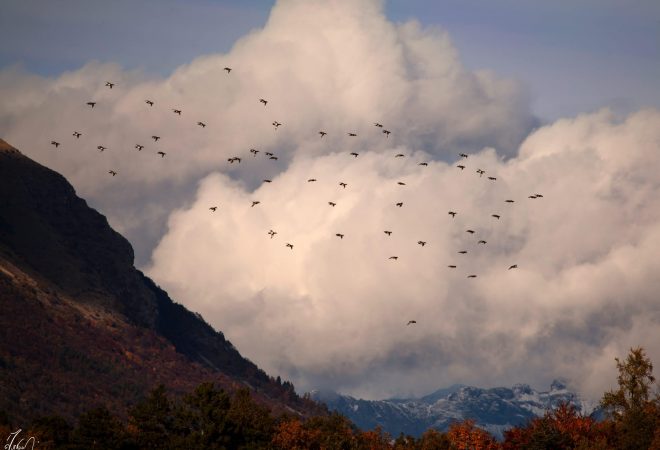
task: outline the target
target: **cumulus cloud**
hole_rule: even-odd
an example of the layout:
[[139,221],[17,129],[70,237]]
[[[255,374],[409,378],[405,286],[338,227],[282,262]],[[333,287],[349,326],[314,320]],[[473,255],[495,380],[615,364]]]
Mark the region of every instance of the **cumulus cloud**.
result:
[[[292,377],[302,388],[329,387],[369,397],[423,393],[451,383],[509,384],[513,381],[548,384],[553,377],[569,377],[586,395],[598,395],[615,379],[613,357],[625,354],[629,346],[645,345],[657,361],[660,311],[657,303],[660,235],[659,170],[660,113],[650,110],[637,113],[619,124],[608,111],[557,122],[539,129],[524,142],[517,157],[505,160],[490,148],[469,156],[464,172],[443,161],[428,162],[431,155],[397,146],[352,157],[347,151],[312,157],[298,156],[276,179],[251,192],[224,175],[212,174],[202,181],[194,204],[171,215],[168,232],[155,252],[151,274],[174,294],[226,332],[242,351],[271,371]],[[417,326],[405,326],[410,318],[418,321]],[[482,178],[476,172],[477,167],[487,171]],[[266,233],[271,229],[278,233],[272,238]],[[207,208],[218,204],[215,214]]]
[[[456,382],[489,385],[519,381],[544,386],[554,377],[569,377],[583,392],[596,396],[614,380],[613,357],[623,355],[631,345],[644,345],[658,361],[658,257],[658,159],[660,112],[643,110],[619,122],[608,111],[562,120],[535,130],[527,95],[518,83],[464,68],[446,33],[411,22],[396,25],[384,18],[381,1],[322,1],[282,0],[276,4],[266,25],[239,40],[228,54],[202,56],[160,80],[109,63],[91,62],[79,70],[48,80],[11,67],[0,72],[0,133],[28,155],[61,172],[132,241],[144,263],[157,243],[147,272],[176,298],[225,332],[241,351],[269,372],[291,378],[300,389],[330,388],[371,398],[422,393]],[[464,172],[455,167],[458,152],[470,153]],[[393,133],[387,138],[373,122],[380,122]],[[112,91],[104,86],[106,79],[117,83]],[[52,138],[63,143],[57,151],[50,144]],[[84,105],[89,100],[99,101],[93,110]],[[228,163],[232,156],[242,157],[242,163]]]
[[[462,65],[446,33],[411,22],[395,25],[384,17],[381,1],[313,1],[285,0],[276,4],[266,25],[239,40],[228,54],[205,55],[179,68],[166,79],[153,79],[138,71],[126,72],[115,64],[95,62],[51,80],[32,75],[16,67],[0,71],[0,131],[5,138],[37,160],[65,174],[81,194],[105,211],[113,224],[130,237],[143,255],[152,249],[142,241],[152,242],[159,237],[167,212],[189,199],[198,180],[213,171],[224,172],[254,188],[262,178],[277,175],[302,148],[309,155],[321,155],[348,148],[377,150],[385,145],[403,144],[422,149],[439,159],[486,145],[495,146],[501,154],[510,155],[535,122],[530,113],[526,93],[519,85],[484,72],[469,72]],[[248,156],[250,147],[278,154],[278,161],[262,159],[248,171],[241,165],[228,165],[227,158],[237,155]],[[393,132],[389,139],[373,128],[373,122],[380,122]],[[105,176],[110,168],[120,173],[116,179]],[[54,139],[63,143],[57,152],[49,143]],[[99,102],[93,111],[84,104],[91,100]],[[106,79],[117,83],[113,90],[105,87]],[[284,124],[276,132],[271,124],[275,120]],[[79,140],[71,136],[74,130],[84,133]],[[322,129],[329,133],[322,141],[317,132]],[[157,144],[150,139],[153,134],[163,137]],[[358,139],[348,139],[347,132],[358,133]],[[134,149],[135,144],[146,145],[142,153]],[[152,109],[145,104],[145,98],[156,102]],[[166,151],[166,158],[158,158],[155,151]],[[98,144],[109,148],[101,154],[97,150]],[[234,68],[229,75],[222,70],[226,66]],[[262,98],[269,100],[265,108],[258,100]],[[203,129],[196,125],[199,120],[208,125]],[[183,110],[179,118],[171,109]]]

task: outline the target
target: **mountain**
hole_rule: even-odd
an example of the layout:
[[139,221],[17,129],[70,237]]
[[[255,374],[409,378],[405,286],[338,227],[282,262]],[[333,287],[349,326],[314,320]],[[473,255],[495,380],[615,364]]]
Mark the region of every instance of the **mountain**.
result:
[[87,205],[61,175],[31,160],[0,139],[0,412],[4,411],[17,423],[55,412],[71,419],[96,405],[105,405],[115,411],[123,411],[152,388],[162,383],[174,393],[188,392],[201,382],[211,381],[229,390],[248,386],[258,401],[280,412],[287,411],[305,416],[323,411],[315,403],[296,395],[291,383],[274,379],[242,356],[224,336],[205,322],[201,316],[172,301],[167,294],[133,265],[134,255],[129,242],[110,227],[105,217]]
[[542,415],[562,402],[571,402],[581,413],[590,414],[594,411],[594,405],[582,400],[575,394],[570,392],[562,382],[554,380],[549,391],[537,391],[524,384],[518,384],[510,388],[501,387],[486,389],[460,385],[455,385],[416,399],[394,399],[375,401],[363,400],[330,392],[314,392],[312,398],[324,402],[331,410],[335,410],[349,418],[360,428],[365,430],[380,426],[394,437],[402,433],[417,437],[430,427],[445,432],[452,422],[473,418],[478,426],[501,438],[505,429],[523,424],[530,419]]

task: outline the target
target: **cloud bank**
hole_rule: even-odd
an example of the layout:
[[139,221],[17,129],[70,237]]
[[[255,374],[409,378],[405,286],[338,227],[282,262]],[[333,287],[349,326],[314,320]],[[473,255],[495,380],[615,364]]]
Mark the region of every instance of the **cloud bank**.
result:
[[[319,1],[285,0],[277,2],[265,27],[240,39],[228,54],[202,56],[160,80],[108,63],[94,62],[53,79],[37,77],[15,67],[0,72],[0,132],[10,143],[63,174],[133,242],[143,264],[154,250],[147,272],[179,301],[198,312],[229,337],[243,353],[270,372],[292,379],[299,389],[330,388],[371,398],[422,393],[456,382],[490,385],[521,381],[543,386],[556,376],[568,377],[587,394],[598,395],[614,378],[613,359],[632,345],[644,345],[658,361],[657,257],[659,121],[659,111],[646,109],[618,122],[607,110],[537,128],[525,90],[518,83],[464,68],[446,33],[411,22],[396,25],[385,18],[381,1]],[[456,167],[459,152],[469,154],[463,171]],[[117,83],[112,90],[104,86],[106,79]],[[56,151],[50,140],[63,143]],[[84,103],[98,101],[93,110]]]

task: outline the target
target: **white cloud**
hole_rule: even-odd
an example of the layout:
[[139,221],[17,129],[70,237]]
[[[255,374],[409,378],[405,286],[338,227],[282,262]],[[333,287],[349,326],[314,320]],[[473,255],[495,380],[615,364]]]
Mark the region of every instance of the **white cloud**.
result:
[[[411,22],[394,25],[383,16],[381,1],[282,1],[277,3],[266,26],[240,39],[228,54],[202,56],[160,80],[97,61],[51,80],[33,76],[15,68],[0,71],[0,134],[30,156],[64,174],[136,246],[142,262],[159,240],[149,273],[179,301],[200,312],[231,339],[242,352],[269,371],[291,377],[300,388],[329,387],[368,396],[420,393],[455,382],[480,384],[547,383],[553,376],[568,376],[592,395],[614,378],[611,358],[631,345],[645,345],[658,360],[654,273],[658,269],[653,249],[658,239],[658,111],[643,111],[618,124],[607,111],[558,122],[539,129],[519,145],[534,123],[526,93],[514,82],[464,68],[446,33]],[[464,172],[452,166],[459,152],[470,153]],[[380,122],[393,132],[388,139],[372,122]],[[227,157],[241,156],[242,163],[228,164]],[[49,145],[52,138],[63,142],[57,151]],[[112,91],[104,86],[106,79],[118,83]],[[277,162],[264,157],[265,151],[277,154]],[[84,134],[78,141],[70,135],[76,129]],[[276,119],[284,124],[277,131],[270,123]],[[99,101],[93,110],[84,105],[89,100]],[[267,234],[269,228],[279,232],[272,240]],[[488,171],[480,179],[476,167]],[[526,198],[540,192],[543,199]],[[459,211],[454,220],[446,212]],[[261,150],[254,158],[248,149]]]

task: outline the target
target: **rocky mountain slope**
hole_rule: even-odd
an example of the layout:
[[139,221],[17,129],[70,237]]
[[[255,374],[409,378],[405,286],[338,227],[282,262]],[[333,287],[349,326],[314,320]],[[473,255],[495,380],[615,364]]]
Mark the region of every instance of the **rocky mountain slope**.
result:
[[321,411],[317,405],[296,395],[291,384],[274,380],[238,352],[228,340],[197,315],[171,300],[165,292],[133,266],[133,251],[128,241],[111,229],[105,217],[89,207],[62,176],[36,163],[0,139],[0,408],[17,422],[53,412],[73,418],[82,411],[101,404],[121,410],[161,382],[174,392],[188,391],[203,381],[213,381],[227,389],[248,386],[259,400],[278,411],[296,412],[304,415]]
[[571,402],[584,414],[591,414],[595,406],[582,400],[575,394],[569,391],[563,383],[555,380],[548,391],[536,391],[527,385],[519,384],[509,388],[504,387],[485,389],[459,385],[437,391],[429,395],[415,399],[393,399],[378,401],[363,400],[332,393],[315,392],[313,397],[326,403],[331,410],[335,410],[345,415],[362,429],[371,429],[378,425],[395,437],[401,433],[418,436],[431,427],[443,431],[447,430],[452,421],[459,421],[467,418],[475,420],[478,426],[501,438],[504,430],[513,426],[522,424],[534,417],[542,415],[562,402]]

